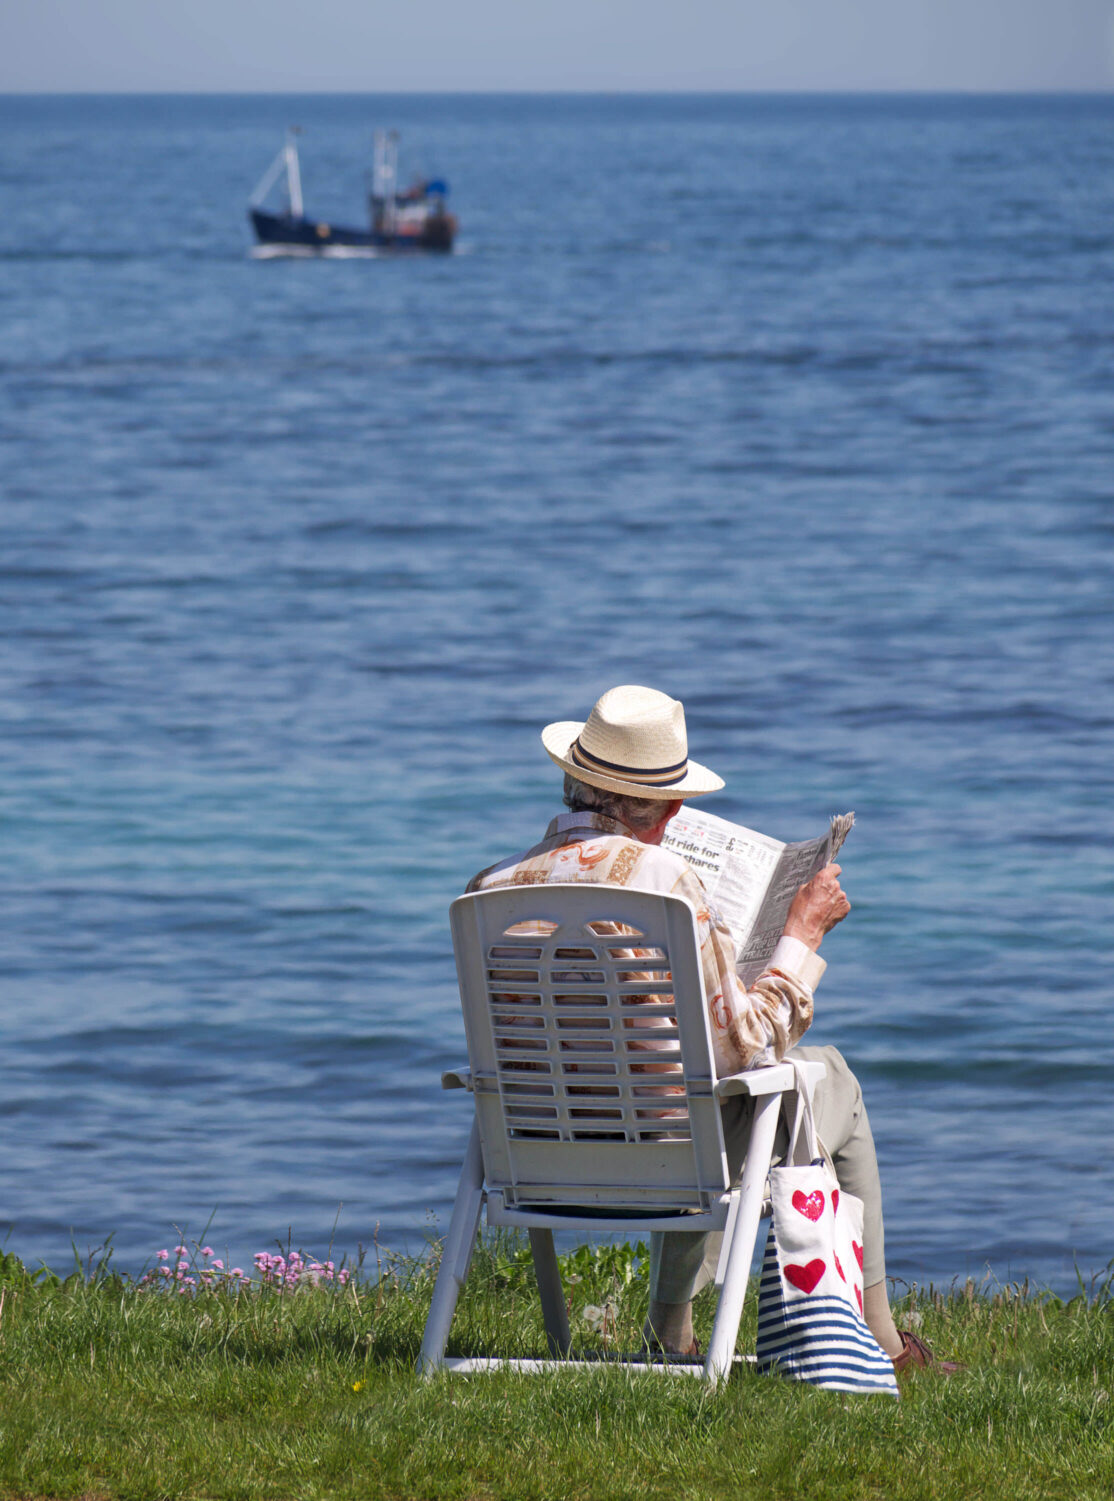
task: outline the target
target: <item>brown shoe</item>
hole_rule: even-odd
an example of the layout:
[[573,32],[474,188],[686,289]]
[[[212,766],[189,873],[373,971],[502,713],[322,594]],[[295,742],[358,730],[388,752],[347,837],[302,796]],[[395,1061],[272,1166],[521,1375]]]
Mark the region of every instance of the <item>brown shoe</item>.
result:
[[911,1332],[906,1330],[898,1330],[903,1346],[900,1354],[893,1358],[895,1373],[901,1374],[912,1369],[924,1368],[944,1376],[950,1376],[966,1369],[964,1364],[937,1357],[923,1341]]

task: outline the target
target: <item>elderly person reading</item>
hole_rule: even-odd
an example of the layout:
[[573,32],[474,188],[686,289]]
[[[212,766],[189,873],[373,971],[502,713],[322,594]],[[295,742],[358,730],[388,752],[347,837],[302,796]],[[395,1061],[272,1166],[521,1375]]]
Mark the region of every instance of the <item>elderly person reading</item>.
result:
[[[842,1188],[864,1201],[864,1315],[875,1337],[899,1370],[923,1365],[947,1372],[957,1367],[936,1358],[913,1334],[895,1328],[886,1293],[881,1192],[873,1140],[858,1082],[835,1048],[799,1046],[813,1019],[814,992],[827,965],[817,952],[825,935],[850,912],[837,865],[829,864],[798,891],[769,965],[748,990],[737,975],[735,942],[712,906],[699,878],[681,857],[660,847],[665,828],[685,800],[721,789],[722,779],[689,757],[683,706],[663,693],[645,687],[622,686],[603,694],[586,720],[549,724],[541,735],[546,752],[563,771],[566,810],[552,820],[541,843],[476,875],[468,891],[515,884],[590,882],[681,894],[695,906],[716,1067],[721,1076],[781,1060],[787,1053],[823,1061],[828,1071],[815,1096],[817,1128]],[[652,1237],[648,1340],[674,1353],[694,1353],[692,1298],[714,1275],[719,1236],[675,1232]],[[745,1154],[752,1105],[746,1096],[733,1096],[722,1104],[724,1131],[732,1171],[739,1172]]]

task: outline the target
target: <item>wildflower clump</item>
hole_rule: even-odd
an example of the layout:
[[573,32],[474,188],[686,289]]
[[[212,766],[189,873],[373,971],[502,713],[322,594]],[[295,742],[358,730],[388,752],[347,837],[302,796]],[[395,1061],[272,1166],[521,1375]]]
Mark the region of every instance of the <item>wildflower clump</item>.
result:
[[304,1287],[316,1288],[325,1285],[345,1287],[350,1279],[349,1269],[342,1267],[338,1269],[332,1260],[322,1261],[304,1258],[299,1251],[291,1251],[286,1256],[264,1252],[255,1253],[254,1262],[262,1286],[288,1290]]
[[189,1298],[205,1292],[232,1295],[253,1288],[287,1293],[323,1287],[345,1288],[352,1274],[349,1268],[303,1255],[300,1251],[288,1249],[286,1253],[259,1251],[254,1255],[255,1279],[238,1266],[227,1267],[210,1246],[195,1246],[193,1251],[183,1243],[172,1248],[159,1249],[155,1254],[156,1266],[147,1272],[134,1284],[137,1290],[163,1292]]
[[226,1268],[223,1260],[216,1258],[212,1246],[197,1247],[193,1256],[185,1244],[173,1247],[173,1261],[171,1250],[163,1248],[155,1253],[157,1267],[147,1272],[136,1285],[139,1290],[164,1289],[182,1296],[191,1296],[200,1291],[224,1292],[229,1293],[250,1285],[250,1279],[240,1267]]

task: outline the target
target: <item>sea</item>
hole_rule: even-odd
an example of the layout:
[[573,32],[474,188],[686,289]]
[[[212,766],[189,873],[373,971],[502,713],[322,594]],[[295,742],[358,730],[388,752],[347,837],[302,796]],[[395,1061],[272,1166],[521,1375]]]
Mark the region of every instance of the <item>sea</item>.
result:
[[[204,1242],[235,1261],[287,1244],[340,1261],[415,1254],[446,1228],[469,1125],[469,1100],[438,1082],[466,1058],[446,913],[474,871],[539,839],[560,805],[560,778],[538,740],[547,721],[581,718],[608,686],[647,683],[685,701],[692,753],[727,780],[706,808],[784,840],[809,837],[846,809],[858,816],[842,858],[852,915],[827,938],[811,1039],[840,1047],[860,1078],[882,1164],[889,1272],[898,1286],[1024,1283],[1066,1296],[1096,1286],[1114,1256],[1114,936],[1114,96],[4,96],[0,114],[0,1249],[63,1272],[101,1259],[138,1277],[164,1247]],[[362,225],[374,130],[397,129],[403,171],[447,177],[460,234],[452,256],[253,260],[246,202],[291,126],[298,126],[305,205],[321,221]]]

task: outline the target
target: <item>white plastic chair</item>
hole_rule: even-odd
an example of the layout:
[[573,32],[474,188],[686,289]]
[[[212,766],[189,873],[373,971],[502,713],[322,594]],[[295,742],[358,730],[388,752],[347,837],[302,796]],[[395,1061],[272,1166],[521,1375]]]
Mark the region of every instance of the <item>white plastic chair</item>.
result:
[[[481,1371],[509,1365],[536,1371],[552,1361],[449,1358],[444,1353],[458,1296],[467,1274],[483,1208],[489,1225],[527,1228],[551,1356],[566,1365],[571,1340],[552,1231],[722,1230],[724,1234],[716,1277],[720,1300],[704,1365],[672,1359],[622,1358],[629,1367],[698,1374],[715,1384],[731,1369],[783,1093],[797,1088],[791,1066],[778,1065],[716,1080],[693,907],[682,897],[594,884],[501,887],[457,899],[450,910],[470,1068],[444,1074],[443,1088],[468,1088],[474,1096],[475,1118],[419,1356],[419,1370]],[[720,1116],[719,1100],[741,1092],[755,1097],[753,1127],[741,1183],[731,1185]],[[823,1064],[805,1064],[809,1087],[824,1073]]]

